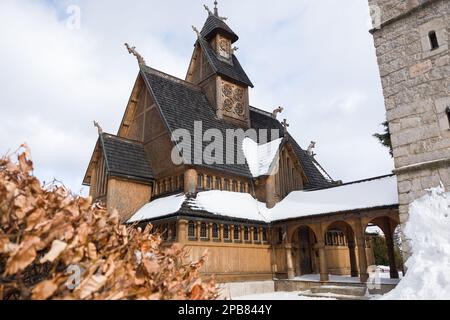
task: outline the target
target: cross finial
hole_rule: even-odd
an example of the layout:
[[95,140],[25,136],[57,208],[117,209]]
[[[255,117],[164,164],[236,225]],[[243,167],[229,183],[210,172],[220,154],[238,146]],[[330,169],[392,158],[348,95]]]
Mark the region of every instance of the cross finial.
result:
[[214,14],[215,16],[219,16],[218,9],[218,1],[216,0],[214,2],[214,7],[215,5],[214,10]]
[[195,26],[192,26],[193,31],[197,34],[198,38],[202,37],[201,36],[201,34]]
[[288,124],[286,119],[284,119],[282,123],[282,125],[284,128],[284,132],[287,133],[289,125],[290,124]]
[[139,65],[146,65],[146,63],[144,59],[137,51],[135,46],[131,47],[130,46],[128,43],[125,43],[125,47],[126,47],[129,53],[130,54],[134,55],[137,58]]
[[205,10],[207,11],[209,15],[213,15],[213,13],[209,8],[207,5],[204,5]]
[[98,129],[98,133],[99,135],[103,133],[103,130],[97,121],[94,121],[94,126]]

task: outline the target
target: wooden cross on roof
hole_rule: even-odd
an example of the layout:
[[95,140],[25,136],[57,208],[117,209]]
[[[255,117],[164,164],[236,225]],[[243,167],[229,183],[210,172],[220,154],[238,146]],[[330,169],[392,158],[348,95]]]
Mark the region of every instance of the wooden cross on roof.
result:
[[284,119],[282,123],[282,126],[284,127],[284,131],[286,134],[290,125],[288,124],[286,119]]

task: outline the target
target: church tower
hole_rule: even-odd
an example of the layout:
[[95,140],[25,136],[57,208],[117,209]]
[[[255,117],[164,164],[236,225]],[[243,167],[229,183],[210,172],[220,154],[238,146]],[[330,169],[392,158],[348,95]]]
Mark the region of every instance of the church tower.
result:
[[[395,172],[397,176],[401,219],[402,225],[407,221],[409,204],[426,193],[426,189],[439,186],[441,182],[450,190],[450,68],[449,42],[450,20],[450,0],[369,0],[374,26],[372,31],[377,55],[392,143],[395,162]],[[409,255],[409,245],[403,240],[406,257]]]
[[216,109],[216,113],[218,118],[223,120],[245,128],[250,127],[249,94],[249,87],[253,87],[252,83],[249,79],[239,62],[235,54],[237,48],[232,46],[240,39],[235,33],[225,22],[227,18],[221,17],[215,0],[215,7],[213,12],[206,5],[205,8],[208,13],[207,19],[201,31],[193,27],[198,36],[195,46],[194,51],[185,80],[201,87],[210,102]]

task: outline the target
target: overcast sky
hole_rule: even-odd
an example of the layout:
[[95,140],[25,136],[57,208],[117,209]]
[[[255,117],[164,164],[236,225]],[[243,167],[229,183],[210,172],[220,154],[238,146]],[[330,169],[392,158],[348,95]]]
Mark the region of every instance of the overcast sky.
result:
[[[138,72],[137,61],[126,52],[123,43],[128,42],[136,46],[150,66],[179,77],[185,77],[196,37],[190,25],[201,28],[207,16],[203,3],[213,7],[212,0],[168,1],[138,0],[134,1],[88,0],[70,1],[0,0],[0,107],[2,122],[0,128],[0,155],[15,149],[25,141],[31,148],[37,175],[42,181],[50,181],[55,177],[77,192],[81,190],[81,183],[97,138],[97,132],[92,123],[96,119],[107,132],[116,133]],[[371,135],[383,129],[379,126],[386,117],[372,37],[369,33],[370,23],[368,6],[366,0],[286,0],[280,1],[258,0],[221,0],[219,4],[220,14],[229,18],[227,22],[240,37],[237,56],[255,86],[251,91],[251,105],[270,111],[280,105],[286,109],[281,118],[288,118],[291,133],[305,149],[311,140],[317,141],[317,158],[333,178],[348,181],[390,173],[394,165],[387,151]],[[73,5],[80,7],[80,29],[68,28],[73,25]]]

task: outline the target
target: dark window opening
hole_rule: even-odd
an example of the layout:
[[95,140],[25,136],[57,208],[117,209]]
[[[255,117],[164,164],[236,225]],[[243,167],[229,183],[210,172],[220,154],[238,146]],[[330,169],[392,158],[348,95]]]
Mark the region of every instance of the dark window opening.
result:
[[257,227],[254,227],[253,230],[254,230],[253,239],[255,241],[259,241],[259,232]]
[[234,240],[238,240],[240,239],[239,232],[239,228],[238,226],[234,226],[233,230]]
[[221,189],[220,182],[221,184],[221,180],[220,178],[216,178],[215,184],[215,188],[216,190],[220,190]]
[[280,226],[280,228],[278,228],[278,242],[280,245],[283,241],[283,230]]
[[249,241],[249,227],[245,226],[247,227],[244,227],[244,239],[245,241]]
[[244,193],[245,192],[244,185],[243,183],[240,184],[240,188],[239,192]]
[[228,225],[224,225],[223,228],[223,235],[224,239],[230,239],[229,228],[229,226]]
[[439,44],[437,36],[435,31],[430,31],[429,34],[428,34],[431,47],[431,50],[435,50],[439,48]]
[[203,239],[207,238],[207,227],[206,223],[201,223],[200,230],[200,237]]
[[264,227],[262,230],[262,239],[265,243],[266,242],[268,238],[267,237],[267,228]]
[[202,175],[198,175],[197,180],[197,187],[198,189],[202,189],[203,187],[203,177]]
[[224,191],[230,191],[230,181],[227,179],[225,179],[224,182]]
[[206,183],[206,190],[210,190],[212,187],[212,178],[211,176],[207,176]]
[[214,223],[212,227],[212,235],[214,239],[218,239],[219,237],[219,229],[218,225]]
[[177,238],[177,225],[178,224],[174,223],[172,225],[172,240],[176,240]]
[[188,225],[188,237],[191,238],[195,238],[195,223],[192,221],[190,221]]

